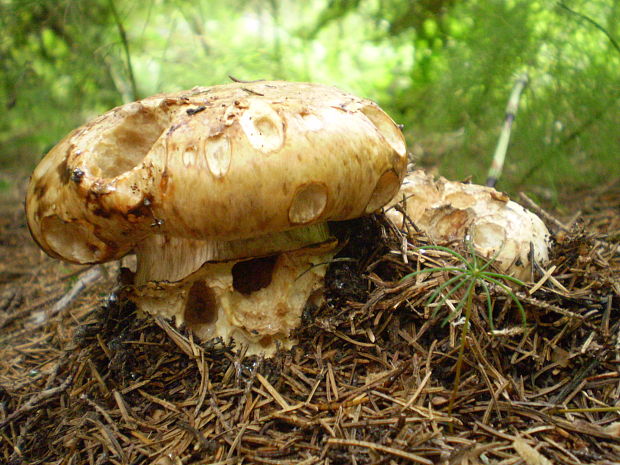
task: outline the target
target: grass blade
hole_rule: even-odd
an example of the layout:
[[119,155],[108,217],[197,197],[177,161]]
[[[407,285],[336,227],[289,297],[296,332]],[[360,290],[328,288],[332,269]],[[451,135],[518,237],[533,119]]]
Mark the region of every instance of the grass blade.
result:
[[493,313],[491,297],[489,288],[487,284],[483,279],[480,283],[483,288],[486,298],[488,316],[489,326],[492,332],[495,330],[493,320]]
[[449,248],[443,246],[433,245],[419,247],[418,250],[437,250],[445,252],[450,254],[466,265],[468,269],[472,269],[471,265],[465,257],[457,252]]
[[506,293],[513,301],[517,306],[521,315],[522,320],[524,329],[527,325],[527,320],[524,308],[519,300],[509,287],[500,281],[487,275],[486,280],[495,284],[502,288]]
[[434,309],[432,316],[435,317],[437,313],[445,303],[459,288],[463,286],[467,280],[467,276],[460,274],[453,277],[445,282],[434,291],[429,298],[426,305],[427,307],[433,304],[433,303],[437,297],[445,288],[459,280],[463,280],[456,285],[445,295],[441,298],[439,306]]
[[432,268],[428,268],[410,273],[401,278],[399,282],[400,283],[410,278],[423,273],[430,273],[444,271],[462,272],[463,270],[457,267],[434,267]]

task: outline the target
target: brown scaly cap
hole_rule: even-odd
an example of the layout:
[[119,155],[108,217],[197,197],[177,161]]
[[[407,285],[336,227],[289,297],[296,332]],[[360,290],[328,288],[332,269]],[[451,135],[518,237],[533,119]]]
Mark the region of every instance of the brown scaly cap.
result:
[[29,186],[26,203],[28,225],[36,241],[49,255],[76,263],[95,263],[118,259],[153,234],[191,239],[231,241],[275,233],[330,220],[345,220],[378,210],[397,193],[407,163],[404,137],[391,119],[374,103],[331,87],[317,84],[262,81],[253,83],[237,83],[155,96],[115,108],[72,132],[47,154],[35,170]]

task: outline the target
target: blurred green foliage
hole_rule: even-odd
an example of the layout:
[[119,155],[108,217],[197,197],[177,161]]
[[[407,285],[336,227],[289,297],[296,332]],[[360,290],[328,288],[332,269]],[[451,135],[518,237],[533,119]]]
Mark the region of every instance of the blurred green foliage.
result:
[[620,3],[602,0],[571,0],[556,2],[528,0],[254,0],[147,0],[140,2],[124,0],[0,0],[0,169],[28,172],[47,149],[73,128],[113,106],[162,91],[229,82],[229,75],[242,79],[281,79],[314,81],[332,84],[379,102],[404,127],[418,165],[433,168],[452,179],[473,176],[475,182],[484,182],[502,123],[507,100],[517,75],[528,72],[531,83],[522,96],[500,188],[507,190],[532,189],[545,196],[598,183],[620,176],[620,47]]

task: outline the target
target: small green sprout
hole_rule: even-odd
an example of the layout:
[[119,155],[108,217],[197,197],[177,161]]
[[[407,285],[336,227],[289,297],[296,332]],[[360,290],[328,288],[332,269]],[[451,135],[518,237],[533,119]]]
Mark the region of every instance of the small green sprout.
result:
[[[444,320],[444,324],[456,317],[472,298],[477,285],[483,288],[485,296],[490,328],[494,332],[492,300],[490,293],[489,284],[493,284],[503,289],[519,310],[524,328],[526,324],[526,315],[522,305],[517,297],[503,281],[509,281],[520,286],[526,286],[523,282],[516,278],[489,270],[489,266],[494,262],[496,255],[488,260],[478,257],[473,250],[471,242],[467,241],[470,256],[469,260],[461,254],[447,247],[435,245],[419,247],[419,250],[438,250],[448,253],[458,259],[462,266],[451,266],[427,268],[408,274],[402,278],[401,282],[423,273],[446,272],[454,275],[436,288],[429,297],[426,306],[431,307],[439,299],[438,304],[433,313],[434,317],[443,306],[449,298],[465,286],[464,298],[460,300],[453,313]],[[469,322],[470,309],[466,307],[466,326]]]
[[460,343],[455,370],[455,376],[453,389],[448,407],[448,414],[451,414],[460,382],[462,365],[471,316],[473,298],[477,286],[481,286],[485,294],[490,330],[494,332],[493,317],[493,309],[489,284],[493,284],[502,288],[509,297],[516,305],[520,312],[524,328],[526,324],[526,315],[523,307],[519,300],[509,287],[503,281],[508,281],[521,286],[525,285],[522,281],[516,278],[489,270],[490,266],[496,258],[497,254],[489,260],[483,259],[477,256],[470,241],[466,238],[470,259],[451,249],[443,246],[431,245],[420,247],[419,250],[437,250],[445,252],[451,255],[461,262],[461,266],[434,267],[416,271],[403,277],[400,282],[423,273],[446,272],[454,275],[437,287],[429,297],[426,306],[432,306],[439,299],[438,304],[433,313],[434,317],[447,300],[461,288],[465,288],[465,294],[456,306],[455,311],[444,320],[444,324],[455,318],[465,309],[465,320],[462,327]]

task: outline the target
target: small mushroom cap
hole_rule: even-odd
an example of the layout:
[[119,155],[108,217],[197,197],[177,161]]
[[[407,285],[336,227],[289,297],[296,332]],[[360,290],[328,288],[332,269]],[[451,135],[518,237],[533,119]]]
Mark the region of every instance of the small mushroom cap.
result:
[[[390,206],[403,201],[408,218],[432,240],[440,242],[463,241],[468,236],[476,253],[493,261],[500,270],[522,279],[530,277],[531,259],[541,264],[548,262],[549,232],[540,218],[517,203],[510,200],[508,196],[489,187],[450,181],[443,178],[436,179],[431,175],[419,170],[408,174],[395,198],[390,202]],[[387,211],[387,216],[399,227],[404,224],[402,212],[392,208]]]
[[96,263],[120,258],[151,234],[202,240],[230,241],[260,236],[321,222],[350,219],[378,210],[396,194],[404,174],[407,162],[405,141],[398,126],[374,103],[326,85],[274,81],[223,85],[155,96],[115,108],[72,132],[46,155],[35,170],[29,186],[26,203],[28,225],[35,240],[49,255],[76,263]]

